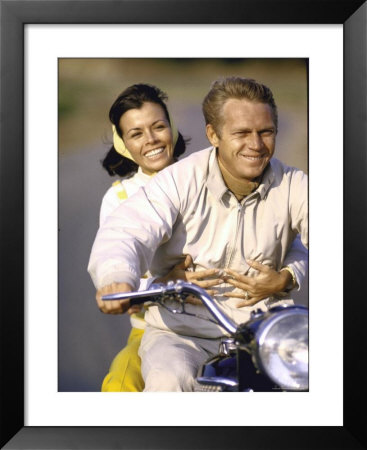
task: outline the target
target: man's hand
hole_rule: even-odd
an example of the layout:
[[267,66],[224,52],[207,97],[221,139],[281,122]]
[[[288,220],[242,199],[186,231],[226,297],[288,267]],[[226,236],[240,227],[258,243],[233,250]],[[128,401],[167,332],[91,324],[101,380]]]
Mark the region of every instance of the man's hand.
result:
[[[223,283],[225,281],[221,278],[214,278],[220,271],[220,269],[211,269],[195,272],[190,271],[189,268],[193,266],[193,261],[191,255],[187,255],[184,261],[178,264],[165,276],[157,279],[156,281],[166,283],[170,281],[182,280],[190,282],[206,290],[209,295],[214,295],[218,292],[212,288]],[[202,304],[202,301],[193,296],[190,296],[186,298],[187,303],[198,304]]]
[[112,294],[122,292],[130,292],[134,289],[127,283],[113,283],[98,290],[96,294],[96,298],[97,304],[99,308],[103,313],[110,314],[120,314],[124,313],[129,310],[130,306],[130,299],[122,300],[117,300],[103,301],[102,298],[103,295]]
[[292,279],[291,274],[287,271],[278,272],[266,265],[253,261],[247,261],[250,266],[260,273],[256,276],[252,277],[243,275],[231,269],[225,269],[226,274],[231,276],[227,278],[225,277],[226,282],[245,291],[242,293],[225,293],[224,296],[244,299],[236,307],[252,306],[264,299],[276,293],[284,290]]

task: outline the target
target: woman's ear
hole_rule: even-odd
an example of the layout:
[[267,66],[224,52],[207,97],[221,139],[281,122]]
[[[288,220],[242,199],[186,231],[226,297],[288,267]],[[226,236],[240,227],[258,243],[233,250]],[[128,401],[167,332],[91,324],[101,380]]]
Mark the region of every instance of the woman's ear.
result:
[[211,124],[207,124],[206,127],[206,134],[209,141],[213,147],[218,147],[219,143],[219,139],[212,125]]

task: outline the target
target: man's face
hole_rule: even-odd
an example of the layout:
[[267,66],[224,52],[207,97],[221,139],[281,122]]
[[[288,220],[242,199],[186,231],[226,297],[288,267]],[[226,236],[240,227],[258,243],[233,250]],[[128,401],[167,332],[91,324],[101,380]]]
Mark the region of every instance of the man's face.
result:
[[261,175],[273,155],[275,147],[276,128],[273,117],[270,105],[262,103],[249,101],[245,99],[228,99],[222,109],[222,118],[220,126],[220,137],[215,131],[211,124],[207,124],[207,136],[212,145],[218,148],[218,157],[226,169],[235,177],[239,179],[252,180]]

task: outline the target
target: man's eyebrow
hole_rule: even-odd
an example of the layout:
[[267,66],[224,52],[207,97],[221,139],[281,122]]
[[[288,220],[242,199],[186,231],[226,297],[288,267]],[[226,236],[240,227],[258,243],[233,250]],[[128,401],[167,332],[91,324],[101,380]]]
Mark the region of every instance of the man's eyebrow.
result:
[[249,128],[244,128],[238,127],[234,129],[233,128],[232,133],[245,132],[249,132],[253,131]]
[[[258,132],[269,131],[273,131],[277,128],[273,125],[269,125],[259,129],[256,129],[254,130]],[[251,132],[255,129],[250,128],[241,128],[239,127],[232,130],[232,133],[247,132]]]
[[277,128],[274,126],[267,126],[269,127],[265,127],[259,130],[260,132],[263,131],[273,131]]

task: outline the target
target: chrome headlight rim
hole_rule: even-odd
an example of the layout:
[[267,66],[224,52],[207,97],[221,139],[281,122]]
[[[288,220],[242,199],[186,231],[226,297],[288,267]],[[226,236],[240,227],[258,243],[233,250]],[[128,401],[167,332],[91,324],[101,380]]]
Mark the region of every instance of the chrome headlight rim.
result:
[[308,308],[298,305],[287,306],[282,308],[276,307],[269,311],[270,314],[262,320],[254,334],[254,339],[256,350],[254,355],[256,363],[260,371],[265,374],[277,385],[282,389],[289,391],[308,391],[308,382],[307,384],[307,388],[299,388],[282,384],[279,379],[279,377],[274,376],[274,374],[264,362],[260,353],[260,349],[267,337],[270,330],[278,323],[285,318],[298,315],[306,317],[308,322]]

